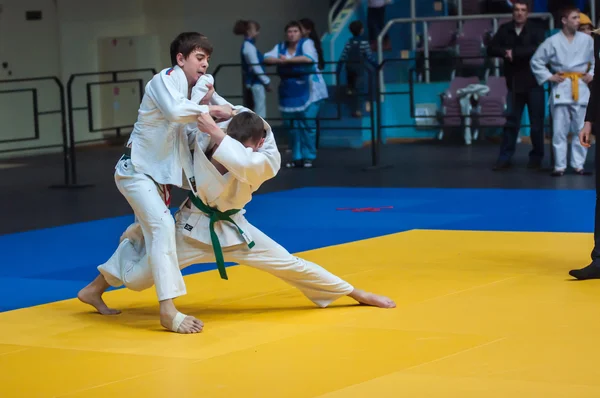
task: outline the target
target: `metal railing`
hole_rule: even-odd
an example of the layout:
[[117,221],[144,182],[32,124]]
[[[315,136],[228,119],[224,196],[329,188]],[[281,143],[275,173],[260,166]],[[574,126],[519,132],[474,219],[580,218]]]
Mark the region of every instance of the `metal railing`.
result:
[[[140,103],[144,93],[143,79],[134,79],[118,80],[118,74],[150,72],[155,75],[157,71],[153,68],[143,68],[141,69],[123,70],[99,72],[81,73],[71,75],[67,84],[68,119],[70,128],[69,133],[68,146],[69,150],[70,178],[67,184],[69,188],[83,188],[91,185],[78,185],[77,179],[76,150],[74,114],[75,111],[87,111],[88,115],[88,126],[90,132],[96,132],[112,130],[116,130],[117,136],[121,135],[121,129],[132,128],[134,125],[116,126],[96,129],[93,125],[93,119],[91,101],[91,87],[95,85],[138,82],[140,89]],[[75,80],[81,77],[98,76],[104,75],[111,75],[112,79],[109,81],[87,83],[86,88],[86,100],[87,106],[79,107],[74,107],[73,102],[73,84]],[[103,141],[106,139],[102,138],[100,139],[86,140],[85,143]]]
[[[596,7],[595,0],[588,0],[590,5],[590,14],[589,16],[593,23],[596,24]],[[457,0],[457,11],[458,15],[463,15],[463,0]],[[411,0],[414,4],[417,0]],[[533,4],[530,3],[530,7],[533,7]]]
[[0,80],[0,84],[23,83],[41,81],[51,81],[55,83],[59,90],[59,98],[60,108],[56,110],[40,111],[38,104],[38,96],[37,89],[33,88],[22,88],[0,91],[0,93],[32,92],[34,127],[34,136],[32,137],[3,140],[0,143],[5,143],[38,140],[40,138],[39,117],[45,115],[60,114],[61,118],[61,125],[62,143],[42,146],[28,146],[25,148],[8,149],[0,151],[0,153],[6,153],[27,150],[32,150],[47,149],[63,147],[64,169],[64,176],[65,184],[68,184],[69,178],[69,165],[67,141],[67,128],[65,106],[65,94],[64,85],[58,77],[54,76],[48,76],[46,77],[28,78]]
[[[367,92],[362,92],[357,95],[367,98],[371,109],[368,127],[343,126],[327,127],[322,126],[322,121],[338,121],[342,120],[342,103],[338,96],[330,97],[326,102],[335,102],[337,112],[335,117],[322,117],[318,115],[315,119],[305,118],[301,120],[314,120],[316,123],[316,147],[318,148],[322,130],[369,130],[371,133],[371,166],[367,167],[368,170],[373,170],[381,167],[379,164],[379,158],[381,139],[377,129],[376,112],[380,106],[376,102],[376,75],[374,70],[367,68],[368,81]],[[235,63],[229,64],[220,64],[212,74],[215,79],[215,89],[217,85],[217,75],[223,70],[227,68],[235,68],[240,70],[241,80],[241,89],[243,93],[245,89],[242,68],[242,64]],[[292,122],[301,119],[296,119],[273,117],[266,117],[265,121],[277,121]],[[220,94],[224,98],[228,100],[233,98],[244,99],[244,94]],[[264,75],[271,76],[281,76],[275,71],[265,71]],[[337,75],[337,71],[322,71],[318,73],[322,75],[332,74]],[[295,76],[306,75],[313,75],[314,71],[300,74],[294,73]],[[274,68],[274,65],[265,65],[259,64],[266,69]],[[337,62],[325,62],[326,67],[330,65],[337,65]]]
[[[486,15],[450,16],[438,17],[408,18],[393,19],[388,22],[378,36],[377,43],[378,62],[380,65],[383,61],[383,39],[392,26],[397,24],[408,23],[412,23],[411,44],[411,50],[414,51],[417,49],[417,44],[416,23],[423,23],[423,33],[424,55],[426,66],[426,82],[429,82],[429,74],[427,70],[429,66],[428,22],[451,21],[460,22],[470,20],[492,20],[494,25],[494,34],[497,30],[498,20],[503,19],[511,19],[513,14],[488,14]],[[552,14],[548,13],[531,13],[529,18],[549,19],[550,30],[554,28],[554,18]],[[383,84],[383,75],[380,73],[379,80]],[[462,26],[457,31],[462,32]]]

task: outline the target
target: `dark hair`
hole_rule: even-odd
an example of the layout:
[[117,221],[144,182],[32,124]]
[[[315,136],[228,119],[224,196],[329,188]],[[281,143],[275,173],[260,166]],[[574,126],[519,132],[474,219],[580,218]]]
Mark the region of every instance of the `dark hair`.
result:
[[241,112],[233,117],[227,128],[227,135],[236,140],[242,143],[244,143],[250,140],[255,143],[256,143],[266,136],[265,124],[262,118],[253,112]]
[[528,11],[530,10],[530,4],[529,0],[512,0],[513,6],[513,7],[518,4],[526,6]]
[[349,29],[353,36],[359,36],[361,33],[363,29],[363,25],[361,21],[354,21],[349,25]]
[[568,5],[560,9],[559,14],[560,18],[568,18],[571,13],[576,12],[580,12],[579,8],[573,5]]
[[245,36],[252,25],[254,25],[256,30],[259,31],[260,29],[260,25],[258,22],[251,20],[239,20],[234,24],[233,33],[236,35],[243,35]]
[[182,32],[172,42],[170,46],[170,54],[172,66],[177,65],[177,56],[180,52],[186,59],[194,50],[201,49],[206,52],[209,57],[213,53],[213,48],[207,37],[205,35],[195,32]]
[[287,32],[287,30],[293,27],[295,27],[302,31],[302,25],[297,21],[291,21],[285,26],[284,31],[285,32]]
[[309,38],[313,40],[318,56],[318,66],[320,70],[324,70],[325,62],[323,52],[320,39],[314,23],[311,19],[307,18],[300,19],[300,23],[305,29],[310,30]]

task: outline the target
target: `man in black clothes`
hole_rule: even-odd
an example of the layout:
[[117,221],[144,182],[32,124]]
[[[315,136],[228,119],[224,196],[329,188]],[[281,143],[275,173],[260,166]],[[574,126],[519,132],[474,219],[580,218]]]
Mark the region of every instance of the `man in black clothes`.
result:
[[[595,161],[596,189],[595,221],[594,236],[594,247],[591,253],[591,263],[587,266],[581,269],[569,271],[570,275],[580,280],[600,278],[600,174],[600,168],[598,162],[600,151],[598,143],[596,143],[596,157]],[[591,133],[598,137],[598,132],[600,128],[600,110],[598,109],[600,105],[600,79],[594,79],[591,84],[590,91],[590,97],[587,108],[584,127],[579,134],[579,138],[582,145],[586,147],[591,147]],[[600,60],[599,56],[600,46],[600,35],[594,35],[594,46],[595,68],[594,73],[600,73]]]
[[529,154],[528,168],[540,169],[544,153],[544,140],[543,129],[545,108],[544,89],[537,82],[531,70],[530,61],[537,48],[545,39],[545,32],[543,27],[534,21],[528,21],[529,5],[527,0],[513,0],[513,20],[500,26],[488,47],[487,52],[489,56],[504,58],[504,68],[508,92],[507,98],[508,106],[508,113],[499,156],[493,170],[500,170],[509,168],[511,159],[514,154],[524,108],[527,104],[530,118],[532,150]]

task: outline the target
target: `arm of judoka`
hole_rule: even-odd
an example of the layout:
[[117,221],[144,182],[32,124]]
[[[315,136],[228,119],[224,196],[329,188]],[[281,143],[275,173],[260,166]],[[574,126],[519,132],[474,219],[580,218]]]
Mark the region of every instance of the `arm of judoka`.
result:
[[241,182],[254,186],[258,186],[277,175],[280,165],[280,155],[278,151],[263,151],[255,152],[250,148],[246,148],[239,141],[225,135],[212,157],[219,162]]
[[170,122],[187,124],[187,123],[194,123],[200,113],[208,113],[210,110],[208,106],[198,104],[188,99],[183,95],[178,92],[171,77],[162,74],[152,79],[147,89],[155,103],[165,117]]
[[211,136],[207,134],[202,132],[198,129],[197,124],[188,124],[185,128],[186,133],[190,150],[194,151],[198,150],[202,152],[206,152],[211,142]]
[[215,92],[211,100],[211,104],[216,105],[227,105],[232,107],[232,109],[236,109],[240,107],[239,106],[235,106],[217,93],[218,92]]
[[541,85],[547,82],[553,75],[547,67],[546,65],[550,62],[550,53],[551,49],[549,40],[545,40],[538,48],[534,54],[530,62],[531,69],[539,85]]
[[590,69],[588,73],[590,75],[593,77],[595,76],[596,68],[596,58],[595,54],[597,53],[596,46],[596,41],[594,40],[593,42],[591,51],[592,51],[590,63]]
[[205,152],[208,148],[211,142],[211,135],[201,132],[198,128],[196,123],[191,123],[184,126],[184,130],[190,150],[199,150]]
[[208,75],[208,74],[201,77],[192,89],[191,96],[191,101],[195,103],[199,104],[200,102],[205,96],[208,93],[209,89],[206,84],[210,84],[214,85],[214,79],[212,75]]

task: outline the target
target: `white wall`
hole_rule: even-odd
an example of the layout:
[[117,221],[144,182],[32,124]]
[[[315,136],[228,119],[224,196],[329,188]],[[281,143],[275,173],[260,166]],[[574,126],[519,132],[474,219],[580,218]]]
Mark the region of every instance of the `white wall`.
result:
[[[269,0],[265,1],[225,0],[210,2],[191,0],[71,0],[1,0],[3,11],[0,15],[0,62],[9,62],[13,75],[9,77],[0,66],[0,79],[55,75],[61,78],[66,88],[69,77],[74,73],[98,72],[105,63],[100,58],[101,40],[151,35],[158,38],[160,53],[149,57],[140,57],[139,63],[156,58],[154,65],[146,65],[158,70],[169,66],[169,43],[180,31],[198,31],[207,35],[215,47],[210,68],[213,72],[220,63],[240,63],[241,38],[232,34],[233,23],[240,18],[258,20],[262,26],[258,47],[265,52],[283,38],[283,28],[289,20],[309,17],[315,21],[321,34],[327,25],[328,2],[323,0]],[[0,139],[29,136],[34,133],[28,128],[32,125],[31,106],[27,107],[27,94],[0,94]],[[41,141],[24,142],[13,144],[0,144],[0,150],[60,143],[60,117],[56,116],[40,116]],[[217,87],[221,94],[240,94],[240,69],[221,71],[217,77]],[[50,83],[36,84],[40,101],[40,110],[58,109],[58,92]],[[102,137],[101,133],[88,133],[87,111],[75,111],[76,141],[82,141]],[[74,106],[86,106],[85,83],[103,80],[96,77],[78,80],[74,87]],[[43,21],[24,21],[25,10],[43,10]],[[276,112],[276,93],[269,97],[269,112]],[[100,109],[100,104],[94,103],[94,120],[101,120]],[[0,91],[20,86],[0,84]],[[137,48],[132,57],[141,51]]]
[[[0,79],[15,79],[59,75],[60,71],[58,20],[53,2],[48,0],[3,0],[0,18]],[[30,93],[2,93],[0,97],[0,140],[28,138],[34,136],[33,121],[33,104]],[[20,83],[0,84],[0,91],[19,89],[37,89],[39,111],[50,111],[60,108],[58,87],[51,82],[28,82]],[[60,115],[48,115],[39,117],[40,127],[40,140],[14,143],[0,143],[0,150],[22,147],[28,145],[40,146],[61,143]],[[39,21],[26,21],[25,12],[31,10],[43,11],[43,19]],[[8,69],[1,68],[2,62],[8,62]]]

